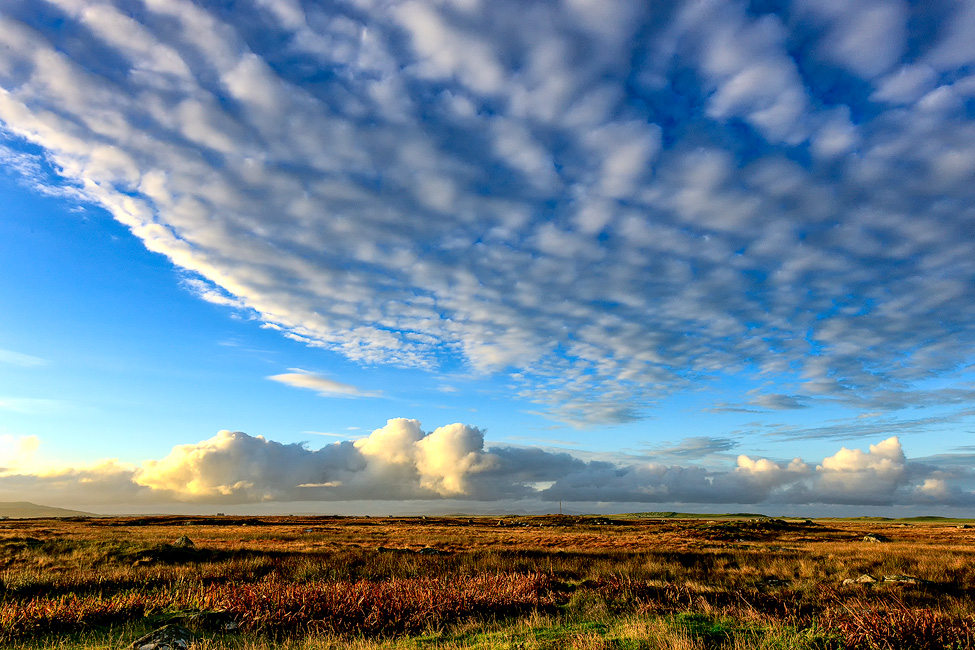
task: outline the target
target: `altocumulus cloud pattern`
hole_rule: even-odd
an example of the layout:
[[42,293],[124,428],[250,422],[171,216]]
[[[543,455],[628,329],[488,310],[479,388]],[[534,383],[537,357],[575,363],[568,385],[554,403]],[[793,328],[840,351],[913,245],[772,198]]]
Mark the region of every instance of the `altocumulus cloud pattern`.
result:
[[[433,368],[460,358],[470,371],[510,373],[520,394],[558,420],[579,424],[629,421],[660,397],[702,379],[747,371],[775,379],[779,389],[753,393],[756,406],[792,409],[820,399],[869,408],[970,401],[975,392],[951,378],[970,361],[975,337],[975,102],[975,4],[885,2],[646,2],[615,0],[514,1],[254,0],[229,4],[180,0],[5,0],[0,17],[0,122],[11,143],[0,155],[30,175],[50,164],[84,197],[105,207],[146,244],[191,274],[200,297],[250,312],[287,335],[360,361]],[[441,493],[487,482],[504,458],[477,454],[461,477],[415,455],[421,489]],[[301,454],[329,463],[360,461],[372,472],[366,447]],[[212,447],[278,449],[260,440],[221,434]],[[143,471],[144,485],[160,486],[175,456]],[[947,380],[938,390],[918,390],[915,383],[935,376]],[[631,489],[626,474],[616,482],[621,493]],[[886,442],[868,457],[892,453]]]

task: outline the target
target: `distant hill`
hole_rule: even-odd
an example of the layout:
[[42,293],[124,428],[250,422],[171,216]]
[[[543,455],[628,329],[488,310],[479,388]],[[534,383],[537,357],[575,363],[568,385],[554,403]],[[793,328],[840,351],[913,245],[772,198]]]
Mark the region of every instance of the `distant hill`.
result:
[[663,519],[673,518],[682,519],[765,519],[769,516],[758,513],[695,513],[673,512],[651,512],[629,513],[620,516],[644,518]]
[[0,517],[21,518],[60,517],[85,516],[92,516],[92,513],[85,512],[61,508],[39,505],[27,502],[0,502]]

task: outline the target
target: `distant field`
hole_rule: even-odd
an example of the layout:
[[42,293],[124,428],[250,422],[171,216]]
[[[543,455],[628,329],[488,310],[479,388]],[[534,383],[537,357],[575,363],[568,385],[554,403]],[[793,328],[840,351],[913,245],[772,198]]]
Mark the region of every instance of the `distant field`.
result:
[[29,519],[0,521],[0,648],[120,648],[165,623],[179,624],[196,635],[199,649],[430,648],[680,648],[684,649],[811,648],[975,648],[975,529],[955,520],[811,520],[762,518],[745,512],[730,516],[643,513],[614,516],[363,518],[349,517],[175,517]]

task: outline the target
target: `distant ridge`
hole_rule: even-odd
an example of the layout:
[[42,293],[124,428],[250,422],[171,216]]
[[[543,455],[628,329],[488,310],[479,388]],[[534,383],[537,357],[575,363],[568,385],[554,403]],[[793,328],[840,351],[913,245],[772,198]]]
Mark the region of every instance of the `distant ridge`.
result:
[[629,513],[619,516],[629,516],[642,518],[665,519],[669,518],[684,519],[718,519],[722,518],[745,519],[763,519],[769,516],[758,513],[690,513],[666,511],[664,512],[651,512]]
[[40,505],[28,502],[0,502],[0,517],[17,518],[67,517],[80,516],[93,516],[93,513]]

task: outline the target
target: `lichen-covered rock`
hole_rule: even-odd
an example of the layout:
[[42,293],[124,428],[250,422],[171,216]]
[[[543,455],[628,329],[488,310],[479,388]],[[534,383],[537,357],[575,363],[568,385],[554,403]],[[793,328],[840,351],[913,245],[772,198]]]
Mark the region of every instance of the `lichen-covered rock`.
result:
[[184,535],[178,538],[172,545],[173,547],[178,548],[194,548],[195,546],[194,542],[187,536]]

